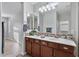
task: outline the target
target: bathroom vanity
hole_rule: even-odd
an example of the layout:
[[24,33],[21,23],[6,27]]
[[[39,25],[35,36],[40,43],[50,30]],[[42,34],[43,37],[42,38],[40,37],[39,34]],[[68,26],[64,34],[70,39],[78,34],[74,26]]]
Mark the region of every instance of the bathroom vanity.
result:
[[66,39],[57,38],[53,37],[48,37],[42,38],[38,36],[26,36],[25,39],[25,52],[30,55],[36,57],[74,57],[75,55],[75,51],[74,53],[76,45],[74,42],[74,41]]

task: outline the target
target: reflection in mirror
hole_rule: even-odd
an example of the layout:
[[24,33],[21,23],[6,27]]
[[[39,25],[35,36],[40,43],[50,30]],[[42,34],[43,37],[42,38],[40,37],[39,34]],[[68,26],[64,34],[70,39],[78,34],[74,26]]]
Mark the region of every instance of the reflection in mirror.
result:
[[27,23],[28,29],[38,29],[38,23],[37,16],[33,14],[30,14],[27,18]]
[[64,3],[66,2],[55,3],[51,2],[53,3],[48,2],[47,4],[47,2],[43,2],[43,3],[40,2],[33,5],[33,13],[30,13],[28,17],[27,18],[27,23],[28,29],[34,29],[34,28],[38,30],[39,32],[43,32],[44,33],[49,32],[55,34],[60,33],[67,34],[71,34],[71,22],[70,24],[71,20],[71,3],[70,2]]
[[[47,28],[53,28],[51,29],[51,33],[65,33],[65,34],[70,34],[70,32],[71,30],[70,30],[70,26],[71,26],[70,21],[71,21],[71,11],[70,10],[71,10],[71,3],[69,2],[68,3],[39,3],[34,5],[34,11],[39,14],[38,18],[39,17],[39,27],[40,27],[40,32],[46,32],[47,31]],[[53,8],[51,7],[52,4]],[[41,12],[41,10],[44,12]],[[49,6],[47,7],[47,6]],[[41,9],[39,10],[39,9]],[[51,9],[49,10],[49,9]],[[63,23],[61,24],[61,23]],[[49,8],[48,7],[49,7]],[[54,7],[55,7],[55,8]],[[47,9],[47,10],[46,9]],[[46,10],[46,11],[45,11]],[[65,29],[65,30],[64,29]]]

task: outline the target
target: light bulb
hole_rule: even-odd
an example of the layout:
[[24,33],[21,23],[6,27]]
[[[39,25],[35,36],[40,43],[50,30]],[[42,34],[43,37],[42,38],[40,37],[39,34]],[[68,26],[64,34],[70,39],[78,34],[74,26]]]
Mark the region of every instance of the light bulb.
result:
[[40,10],[38,11],[43,12],[43,9],[41,8],[38,9]]
[[50,12],[51,9],[49,3],[46,7]]
[[41,8],[45,11],[47,11],[46,7],[44,6]]
[[54,7],[59,4],[57,3],[52,3],[48,4],[52,7]]
[[39,8],[39,12],[41,9],[42,8]]
[[52,6],[52,9],[56,9],[56,7],[54,6]]

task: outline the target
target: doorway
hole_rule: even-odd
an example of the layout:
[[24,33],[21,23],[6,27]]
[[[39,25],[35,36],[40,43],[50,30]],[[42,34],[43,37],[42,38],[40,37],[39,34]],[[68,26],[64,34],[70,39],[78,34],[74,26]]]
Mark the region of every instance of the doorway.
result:
[[[9,18],[5,17],[3,17],[2,20],[3,20],[2,23],[2,52],[3,56],[8,57],[6,56],[12,57],[16,57],[14,56],[18,55],[19,50],[19,46],[18,42],[19,40],[18,36],[19,34],[18,33],[13,31],[12,33],[12,29],[13,29],[12,23],[8,23],[10,22]],[[9,32],[9,30],[10,30],[10,31]],[[15,39],[15,40],[14,41],[14,39]]]
[[2,22],[2,54],[4,54],[4,22]]

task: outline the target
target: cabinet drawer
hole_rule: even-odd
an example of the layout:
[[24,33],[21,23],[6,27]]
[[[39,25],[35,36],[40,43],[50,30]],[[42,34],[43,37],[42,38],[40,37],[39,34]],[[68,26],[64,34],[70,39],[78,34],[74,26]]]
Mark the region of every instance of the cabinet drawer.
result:
[[32,42],[35,40],[31,38],[29,39],[31,43]]
[[65,52],[61,50],[57,49],[54,50],[55,56],[56,57],[74,57],[74,54],[68,53],[70,52]]
[[25,37],[26,42],[27,40],[30,41],[30,38]]
[[47,42],[45,41],[41,41],[41,45],[47,46]]
[[40,44],[40,40],[35,39],[34,42]]
[[27,42],[28,41],[33,42],[33,39],[31,38],[25,38]]
[[25,36],[25,40],[28,40],[27,36],[26,38]]
[[60,44],[59,49],[61,49],[67,52],[74,53],[74,47],[66,45]]
[[47,46],[41,46],[41,57],[52,57],[53,56],[53,52],[52,48],[51,48]]
[[57,43],[51,42],[50,43],[49,41],[48,46],[54,48],[58,48],[59,47]]

